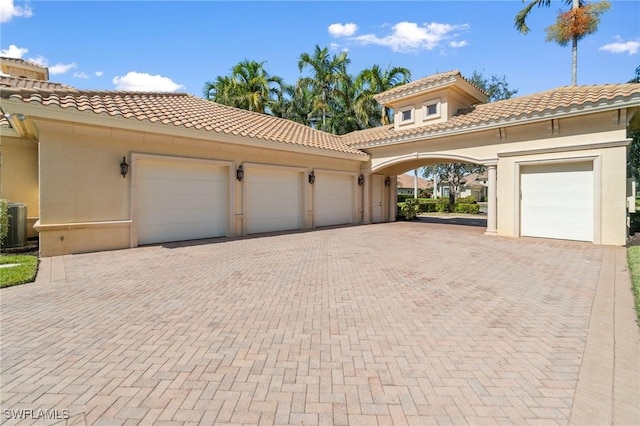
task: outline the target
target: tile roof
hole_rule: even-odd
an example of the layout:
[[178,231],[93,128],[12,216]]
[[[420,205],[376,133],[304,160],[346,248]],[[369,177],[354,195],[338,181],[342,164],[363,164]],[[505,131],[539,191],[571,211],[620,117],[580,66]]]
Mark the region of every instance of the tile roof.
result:
[[256,113],[223,105],[186,94],[108,91],[88,91],[59,86],[45,87],[30,86],[26,83],[16,86],[0,85],[0,95],[1,99],[18,100],[28,103],[35,103],[86,112],[174,126],[253,138],[288,144],[317,148],[338,152],[367,156],[367,154],[344,144],[340,138],[295,122],[263,114]]
[[[415,176],[407,174],[397,175],[397,188],[414,188],[414,183]],[[433,182],[422,178],[418,177],[418,189],[424,189],[429,188],[433,186]]]
[[35,89],[68,90],[76,90],[71,86],[65,85],[60,83],[56,83],[48,81],[37,80],[25,78],[18,77],[4,76],[0,76],[0,87],[17,88]]
[[351,133],[341,137],[345,143],[354,147],[365,147],[383,144],[400,140],[443,135],[480,128],[484,126],[499,125],[506,125],[543,118],[551,114],[560,115],[574,114],[600,107],[610,107],[616,104],[622,104],[626,106],[640,106],[640,83],[629,83],[625,84],[614,84],[583,86],[567,86],[539,93],[496,102],[477,105],[474,109],[466,114],[452,117],[448,121],[430,125],[396,131],[392,125],[369,129]]
[[31,67],[38,68],[44,70],[42,71],[47,70],[47,67],[46,67],[34,62],[17,58],[3,57],[0,57],[0,61],[3,62],[8,62],[13,63],[19,65],[26,65]]
[[374,96],[376,100],[386,99],[399,97],[408,94],[416,92],[421,92],[429,88],[435,87],[447,83],[453,83],[457,78],[470,84],[482,93],[486,95],[485,92],[463,76],[459,70],[450,71],[434,74],[391,89]]

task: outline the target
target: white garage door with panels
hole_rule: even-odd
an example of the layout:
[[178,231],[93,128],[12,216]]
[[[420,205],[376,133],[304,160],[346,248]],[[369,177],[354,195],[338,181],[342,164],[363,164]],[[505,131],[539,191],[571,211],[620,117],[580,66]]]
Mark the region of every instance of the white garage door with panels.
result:
[[145,244],[225,236],[226,231],[228,212],[228,167],[220,164],[206,161],[193,161],[181,159],[164,159],[155,157],[139,158],[135,164],[136,181],[135,198],[135,216],[138,244]]
[[304,175],[301,170],[276,167],[272,168],[263,168],[255,166],[246,166],[245,171],[245,209],[247,234],[299,229],[303,227],[303,179]]
[[527,236],[586,241],[594,241],[594,180],[593,161],[570,163],[555,163],[521,166],[520,171],[521,207],[521,236]]
[[315,171],[316,179],[314,186],[314,223],[315,227],[334,225],[349,224],[353,223],[354,217],[355,202],[354,187],[354,175],[335,172],[329,172]]

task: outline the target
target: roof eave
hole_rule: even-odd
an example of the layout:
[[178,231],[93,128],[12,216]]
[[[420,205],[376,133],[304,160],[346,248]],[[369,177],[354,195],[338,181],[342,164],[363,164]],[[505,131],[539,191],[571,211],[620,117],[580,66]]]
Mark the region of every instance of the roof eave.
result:
[[356,153],[343,152],[319,147],[308,146],[267,139],[244,136],[204,129],[190,128],[157,122],[142,121],[121,116],[112,116],[107,114],[90,111],[80,111],[76,109],[64,109],[56,105],[46,106],[39,103],[31,103],[4,98],[2,102],[2,108],[10,114],[22,114],[28,117],[36,117],[51,120],[106,127],[115,127],[128,130],[160,134],[176,137],[205,140],[213,142],[224,142],[239,145],[264,147],[265,142],[269,144],[271,148],[284,151],[301,153],[360,161],[364,162],[368,161],[370,156],[366,152]]
[[485,130],[490,130],[502,127],[509,127],[523,124],[534,123],[547,120],[553,118],[563,118],[608,111],[616,109],[633,107],[637,106],[640,101],[640,95],[636,95],[627,101],[616,103],[615,101],[601,104],[593,107],[584,107],[584,105],[574,108],[548,111],[537,114],[530,114],[526,116],[514,117],[510,119],[495,120],[451,129],[442,130],[431,133],[424,133],[402,137],[382,139],[377,141],[350,144],[351,147],[357,149],[364,149],[390,145],[427,139],[434,139],[447,136],[452,136]]

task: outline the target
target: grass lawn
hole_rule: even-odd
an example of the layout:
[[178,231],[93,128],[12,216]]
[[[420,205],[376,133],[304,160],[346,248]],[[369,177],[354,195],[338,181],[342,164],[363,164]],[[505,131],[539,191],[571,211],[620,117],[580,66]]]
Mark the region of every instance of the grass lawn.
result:
[[35,280],[38,266],[38,257],[29,255],[4,255],[0,257],[0,265],[9,264],[18,264],[15,266],[0,268],[0,288],[31,282]]
[[638,322],[640,325],[640,246],[633,246],[628,248],[627,252],[628,256],[628,261],[631,274],[632,286],[632,290],[634,294],[635,300],[635,304]]

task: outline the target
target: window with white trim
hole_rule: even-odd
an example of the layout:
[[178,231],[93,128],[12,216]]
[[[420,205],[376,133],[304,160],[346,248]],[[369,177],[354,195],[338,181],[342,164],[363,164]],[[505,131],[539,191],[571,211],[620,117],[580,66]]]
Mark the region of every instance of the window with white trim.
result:
[[401,110],[400,113],[401,122],[404,123],[413,122],[413,108],[409,109]]
[[428,101],[423,104],[423,114],[424,120],[431,120],[429,119],[439,118],[441,114],[441,110],[440,106],[441,104],[440,99],[437,99]]

